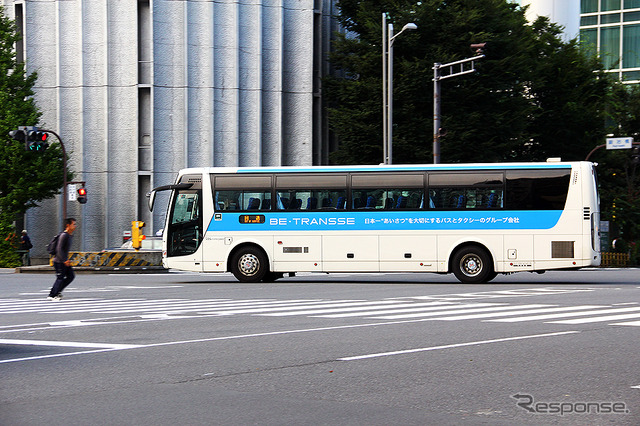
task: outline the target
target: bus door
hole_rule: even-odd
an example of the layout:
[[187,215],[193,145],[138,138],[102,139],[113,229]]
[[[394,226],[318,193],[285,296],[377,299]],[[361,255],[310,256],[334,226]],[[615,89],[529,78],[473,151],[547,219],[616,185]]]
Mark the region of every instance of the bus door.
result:
[[[178,188],[174,189],[169,212],[169,216],[165,233],[167,266],[187,270],[202,271],[202,250],[199,250],[204,235],[202,211],[202,185],[200,180],[191,185],[187,188]],[[180,182],[184,182],[188,176],[183,176]]]

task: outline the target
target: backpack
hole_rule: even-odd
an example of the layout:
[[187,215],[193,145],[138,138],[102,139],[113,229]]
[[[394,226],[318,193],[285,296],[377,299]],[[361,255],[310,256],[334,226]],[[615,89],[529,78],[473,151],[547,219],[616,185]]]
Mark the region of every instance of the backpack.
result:
[[48,244],[46,247],[47,252],[51,255],[55,256],[56,255],[59,238],[61,234],[57,234]]

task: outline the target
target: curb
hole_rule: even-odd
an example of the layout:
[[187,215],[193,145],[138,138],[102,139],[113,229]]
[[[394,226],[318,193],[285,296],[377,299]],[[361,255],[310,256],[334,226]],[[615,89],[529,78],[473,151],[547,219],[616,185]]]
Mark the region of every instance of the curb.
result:
[[[77,274],[145,274],[162,273],[167,273],[170,271],[161,266],[131,266],[129,267],[73,267],[74,272]],[[14,273],[47,274],[56,274],[53,266],[43,265],[38,266],[27,266],[15,268]]]

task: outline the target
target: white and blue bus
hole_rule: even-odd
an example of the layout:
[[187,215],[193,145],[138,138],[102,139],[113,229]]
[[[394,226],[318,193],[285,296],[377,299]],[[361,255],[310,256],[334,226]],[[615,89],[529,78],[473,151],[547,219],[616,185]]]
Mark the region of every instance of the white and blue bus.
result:
[[156,188],[150,194],[151,210],[156,191],[172,190],[163,236],[163,265],[168,268],[206,272],[231,272],[242,282],[270,281],[295,272],[420,272],[453,273],[462,283],[485,283],[497,275],[523,271],[542,272],[552,269],[576,269],[600,264],[599,229],[599,201],[594,163],[585,162],[564,162],[551,160],[545,163],[460,164],[298,167],[191,168],[180,171],[175,184]]

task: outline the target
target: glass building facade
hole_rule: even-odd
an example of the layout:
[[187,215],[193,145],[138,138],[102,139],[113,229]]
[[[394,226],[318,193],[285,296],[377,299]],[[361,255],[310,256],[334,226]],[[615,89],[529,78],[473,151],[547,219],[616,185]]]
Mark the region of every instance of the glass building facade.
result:
[[580,29],[580,40],[584,47],[591,50],[594,54],[598,51],[602,58],[605,66],[611,73],[617,74],[620,80],[626,83],[640,83],[640,0],[581,0]]

